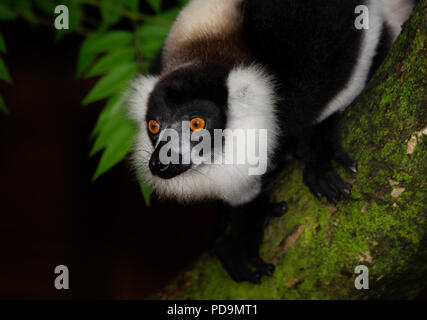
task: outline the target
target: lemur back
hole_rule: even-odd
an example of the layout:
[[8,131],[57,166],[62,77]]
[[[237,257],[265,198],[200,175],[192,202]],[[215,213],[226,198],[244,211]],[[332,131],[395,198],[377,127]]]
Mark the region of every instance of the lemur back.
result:
[[[385,53],[400,31],[400,26],[408,17],[415,3],[411,0],[331,0],[327,1],[299,0],[193,0],[180,14],[175,23],[164,46],[162,58],[163,73],[167,73],[181,65],[194,62],[213,62],[231,67],[258,63],[265,67],[277,78],[278,86],[283,103],[280,107],[285,114],[293,121],[287,124],[288,132],[297,134],[301,129],[323,120],[334,113],[345,109],[363,89],[374,67],[379,66],[374,59],[378,52]],[[354,22],[358,16],[354,9],[363,4],[369,9],[369,30],[357,29]],[[378,61],[384,57],[382,53]]]

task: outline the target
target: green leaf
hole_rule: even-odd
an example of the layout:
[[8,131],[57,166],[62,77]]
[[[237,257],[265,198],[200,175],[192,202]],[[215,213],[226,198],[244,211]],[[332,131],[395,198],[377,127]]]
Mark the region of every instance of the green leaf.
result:
[[89,52],[88,47],[90,48],[90,43],[95,42],[99,39],[104,36],[104,32],[94,32],[89,35],[83,42],[80,48],[79,53],[77,67],[77,76],[81,76],[86,68],[93,62],[97,55],[97,53]]
[[82,4],[78,3],[78,1],[74,1],[70,4],[69,8],[70,12],[69,27],[70,27],[69,31],[71,32],[82,26],[85,16],[84,8]]
[[106,55],[99,59],[95,65],[87,72],[87,77],[91,77],[99,75],[104,74],[112,70],[121,65],[134,61],[135,57],[135,48],[125,48],[121,49],[112,52]]
[[153,41],[141,43],[140,48],[142,53],[145,58],[152,59],[156,57],[158,53],[162,46],[163,42],[159,41],[154,41],[153,39]]
[[179,13],[180,13],[181,9],[180,7],[176,7],[176,8],[171,9],[162,13],[157,15],[156,18],[158,21],[167,22],[169,26],[174,22]]
[[170,29],[169,26],[162,25],[149,23],[145,23],[138,30],[140,45],[143,56],[150,59],[154,58],[157,54],[157,52],[161,49]]
[[145,202],[148,207],[151,205],[151,189],[149,185],[144,181],[143,180],[139,180],[139,182],[140,188],[144,198]]
[[169,32],[170,28],[169,26],[162,25],[160,24],[146,23],[142,25],[141,25],[139,29],[138,28],[138,33],[141,39],[141,40],[145,40],[148,41],[153,38],[160,39],[164,40]]
[[30,1],[28,0],[14,0],[13,3],[15,8],[19,10],[22,13],[29,16],[34,15],[32,9],[32,5]]
[[91,134],[90,135],[90,140],[91,140],[98,135],[99,135],[102,129],[106,124],[117,112],[120,108],[121,101],[119,100],[121,99],[120,95],[116,95],[110,98],[109,98],[106,105],[98,117],[97,123],[96,124]]
[[122,122],[120,126],[115,130],[114,135],[111,136],[107,146],[102,156],[95,173],[92,180],[95,180],[104,173],[120,162],[128,153],[132,147],[134,138],[137,132],[137,129],[135,124],[129,120]]
[[108,146],[109,142],[111,141],[111,137],[115,135],[118,129],[122,126],[124,122],[128,122],[129,120],[126,116],[122,102],[119,102],[114,105],[112,110],[110,110],[108,117],[104,118],[104,122],[101,126],[99,134],[90,152],[89,157],[91,157],[103,149]]
[[91,91],[83,101],[83,106],[88,104],[108,97],[124,89],[126,85],[132,77],[134,77],[138,71],[138,67],[136,63],[128,63],[118,67],[105,76],[99,80]]
[[0,110],[7,114],[8,114],[8,110],[4,101],[1,95],[0,97]]
[[145,73],[149,73],[151,65],[151,61],[150,61],[147,59],[145,59],[141,64],[140,68],[141,68],[142,73],[147,74]]
[[2,58],[0,56],[0,79],[5,80],[7,82],[12,83],[12,80],[4,62]]
[[125,7],[129,9],[134,11],[138,11],[139,9],[139,0],[124,0],[122,1]]
[[[112,144],[116,144],[117,141],[124,143],[128,145],[129,141],[133,141],[134,137],[137,132],[137,125],[127,117],[124,102],[124,95],[116,95],[109,99],[106,106],[98,118],[97,123],[91,135],[92,138],[97,135],[98,136],[92,148],[90,155],[90,157],[104,149],[115,148]],[[105,151],[102,157],[105,159],[103,163],[99,162],[99,168],[93,179],[97,179],[101,174],[108,170],[111,166],[113,164],[120,160],[110,157],[111,152]],[[139,180],[139,183],[146,205],[150,207],[150,201],[151,189],[143,180]],[[124,133],[123,127],[127,127],[129,126],[135,128],[133,134],[129,134],[127,139],[123,139]],[[120,154],[127,154],[127,152],[123,152]]]
[[54,14],[54,10],[56,6],[56,4],[51,1],[47,0],[35,0],[34,2],[37,9],[38,9],[45,14],[49,16],[53,16]]
[[78,61],[77,71],[77,75],[81,76],[86,68],[94,61],[98,54],[105,52],[108,52],[122,48],[129,44],[133,42],[133,34],[129,32],[125,31],[114,31],[105,33],[105,32],[98,31],[93,33],[86,38],[83,43],[80,49]]
[[8,21],[13,20],[15,19],[15,15],[9,3],[4,3],[0,2],[0,21]]
[[160,0],[146,0],[146,1],[156,13],[159,13],[161,9],[161,5],[162,1]]
[[7,53],[7,50],[4,38],[1,32],[0,33],[0,52]]
[[60,41],[65,35],[70,34],[70,30],[64,29],[59,29],[61,30],[55,29],[55,41],[56,43],[60,42]]
[[126,31],[112,31],[110,32],[101,34],[101,36],[96,37],[87,43],[85,50],[91,53],[97,53],[108,52],[127,45],[133,42],[133,33]]
[[100,4],[101,15],[103,22],[104,25],[108,26],[113,25],[119,22],[121,18],[121,14],[119,13],[114,11],[114,7],[120,4],[120,2],[113,0],[103,0]]

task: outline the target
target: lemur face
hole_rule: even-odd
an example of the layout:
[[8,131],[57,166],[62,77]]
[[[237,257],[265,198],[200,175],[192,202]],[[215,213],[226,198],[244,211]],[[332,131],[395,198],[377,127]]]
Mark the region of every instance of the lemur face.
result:
[[[213,157],[215,145],[212,140],[215,134],[215,129],[224,129],[226,122],[227,91],[225,82],[226,72],[217,70],[212,78],[212,70],[202,70],[210,67],[191,66],[179,69],[164,77],[158,82],[150,96],[147,107],[146,122],[147,126],[146,130],[154,149],[149,160],[149,168],[152,174],[163,179],[171,179],[202,164],[204,159]],[[201,141],[206,144],[203,149],[199,149]],[[204,75],[209,74],[209,78]]]
[[[155,76],[141,76],[135,79],[127,97],[130,118],[138,124],[139,131],[135,139],[132,155],[132,163],[140,179],[150,185],[154,193],[163,198],[172,198],[183,202],[207,199],[221,199],[231,204],[241,204],[253,198],[260,190],[260,177],[265,171],[268,165],[269,155],[273,153],[277,145],[278,131],[276,108],[276,96],[274,92],[274,80],[260,67],[256,65],[236,67],[230,70],[216,65],[203,65],[194,63],[185,65],[169,73]],[[211,149],[202,155],[214,156],[214,160],[203,158],[201,165],[187,155],[197,153],[201,144],[204,151]],[[167,145],[174,134],[176,140]],[[208,149],[204,144],[205,140],[210,142]],[[161,161],[164,156],[167,161]],[[239,137],[245,138],[242,142]]]

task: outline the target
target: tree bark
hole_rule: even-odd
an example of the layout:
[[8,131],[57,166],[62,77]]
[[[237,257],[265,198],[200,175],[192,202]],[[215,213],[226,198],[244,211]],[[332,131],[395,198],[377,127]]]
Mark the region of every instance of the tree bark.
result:
[[[273,219],[266,229],[261,254],[265,261],[274,263],[277,267],[272,278],[263,277],[261,284],[237,283],[230,278],[215,257],[205,254],[171,284],[153,297],[164,299],[332,299],[415,298],[427,285],[427,220],[426,203],[427,95],[426,91],[427,67],[426,43],[427,35],[427,0],[421,0],[385,61],[359,98],[347,111],[341,125],[342,138],[345,148],[359,163],[359,173],[352,175],[340,170],[341,176],[353,184],[351,199],[342,201],[335,207],[316,199],[302,182],[302,164],[294,163],[280,176],[271,188],[272,198],[276,201],[288,201],[289,209],[285,216]],[[359,290],[355,288],[355,268],[360,264],[369,268],[369,290]]]

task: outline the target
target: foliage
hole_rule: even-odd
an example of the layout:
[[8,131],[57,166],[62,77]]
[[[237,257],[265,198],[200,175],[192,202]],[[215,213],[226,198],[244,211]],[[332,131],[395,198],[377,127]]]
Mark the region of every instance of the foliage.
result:
[[[77,69],[77,76],[82,78],[99,77],[95,85],[82,102],[83,106],[105,99],[105,107],[99,116],[97,123],[90,137],[94,141],[90,156],[102,152],[101,158],[93,178],[95,180],[122,160],[128,153],[132,145],[137,129],[136,125],[127,118],[124,107],[123,94],[132,78],[139,72],[147,72],[151,62],[156,56],[179,10],[179,7],[189,0],[178,0],[172,9],[164,10],[162,0],[13,0],[1,0],[0,5],[0,22],[18,19],[23,19],[32,24],[53,26],[55,17],[54,10],[57,5],[66,5],[69,10],[69,30],[55,30],[57,42],[65,35],[73,32],[83,35],[84,39],[79,51]],[[0,79],[11,83],[11,78],[4,62],[0,55]],[[141,180],[140,185],[145,199],[148,204],[150,189]],[[0,31],[0,53],[6,53],[6,47],[4,39]],[[7,113],[6,105],[0,95],[0,109]],[[152,14],[141,13],[141,8],[147,11]],[[98,15],[93,13],[94,8]]]

